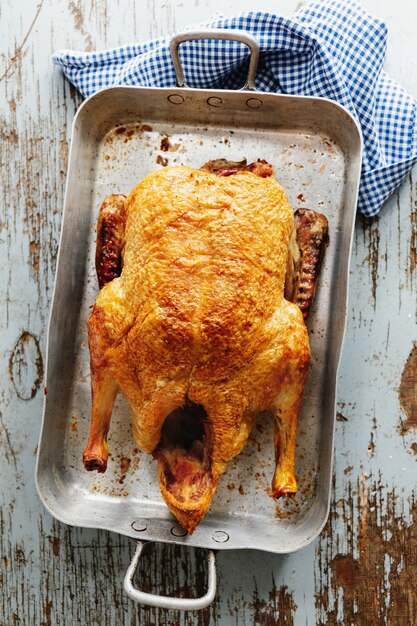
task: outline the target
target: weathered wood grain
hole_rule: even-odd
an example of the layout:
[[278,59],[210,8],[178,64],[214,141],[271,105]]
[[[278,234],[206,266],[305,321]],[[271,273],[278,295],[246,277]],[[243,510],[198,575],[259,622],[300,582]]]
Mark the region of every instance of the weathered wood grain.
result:
[[[377,219],[370,222],[358,219],[353,248],[348,329],[340,374],[333,499],[329,523],[320,539],[300,553],[283,557],[247,551],[219,553],[219,592],[214,606],[196,615],[183,615],[136,606],[122,594],[122,580],[134,548],[133,541],[110,533],[68,527],[53,520],[41,506],[34,487],[34,463],[42,410],[45,339],[59,237],[70,129],[73,117],[81,99],[49,61],[55,48],[94,49],[152,37],[204,19],[214,12],[232,13],[256,7],[250,0],[196,0],[192,3],[125,0],[3,0],[0,9],[2,44],[0,56],[0,248],[4,261],[0,284],[0,625],[169,625],[179,624],[240,625],[389,624],[401,626],[417,623],[415,587],[417,542],[415,480],[416,464],[415,395],[409,360],[414,364],[417,310],[417,174],[411,174]],[[401,3],[367,0],[362,4],[386,20],[391,31],[386,69],[417,96],[417,76],[413,67],[417,46],[414,30],[417,8],[411,0]],[[143,585],[161,592],[200,593],[203,585],[204,556],[161,545],[143,559]],[[262,9],[274,11],[282,9],[272,0],[264,0]],[[283,8],[287,14],[296,9],[297,1],[291,0]]]
[[[371,480],[366,474],[360,474],[356,484],[350,483],[345,497],[337,501],[333,499],[332,516],[318,543],[318,565],[316,579],[316,594],[317,624],[333,626],[340,623],[340,614],[346,624],[371,624],[377,626],[381,624],[404,625],[416,623],[417,609],[417,597],[412,586],[417,566],[417,535],[416,531],[417,511],[414,499],[406,503],[395,489],[389,492],[379,480]],[[339,535],[334,532],[335,525],[342,530],[348,546],[342,550],[338,543]]]

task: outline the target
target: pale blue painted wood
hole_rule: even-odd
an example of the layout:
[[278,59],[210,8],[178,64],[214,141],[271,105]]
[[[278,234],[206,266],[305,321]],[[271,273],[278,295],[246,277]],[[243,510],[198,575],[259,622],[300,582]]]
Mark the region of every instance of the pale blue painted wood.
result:
[[[169,624],[166,614],[137,609],[122,593],[122,579],[133,547],[128,540],[92,530],[71,530],[53,521],[40,504],[34,488],[34,464],[42,407],[42,384],[32,400],[19,399],[28,396],[37,377],[33,341],[25,335],[20,351],[14,348],[25,330],[38,339],[43,357],[49,305],[51,298],[65,177],[67,145],[72,119],[80,100],[50,61],[50,52],[59,47],[102,48],[130,40],[142,40],[203,20],[216,11],[230,14],[255,7],[250,0],[147,2],[108,2],[3,0],[1,10],[3,41],[0,68],[1,207],[0,238],[1,255],[8,261],[0,279],[1,317],[0,476],[2,584],[0,595],[0,623],[17,624]],[[332,539],[325,536],[300,553],[283,557],[252,552],[220,553],[218,559],[220,576],[218,602],[211,612],[211,624],[271,624],[274,614],[270,591],[285,585],[294,605],[291,622],[275,614],[280,623],[312,626],[327,619],[316,593],[321,590],[329,607],[343,624],[343,594],[333,583],[327,567],[337,553],[358,557],[358,532],[376,487],[381,498],[377,514],[382,517],[394,489],[398,497],[395,506],[402,524],[410,524],[416,460],[410,445],[417,440],[414,431],[400,436],[401,414],[398,395],[401,373],[416,336],[416,268],[411,266],[410,255],[413,234],[411,216],[417,203],[416,171],[386,205],[379,220],[371,226],[357,225],[352,255],[349,321],[339,383],[339,412],[348,420],[336,422],[335,480]],[[390,33],[386,69],[417,97],[417,39],[414,32],[417,5],[409,0],[403,2],[368,0],[362,4],[388,22]],[[264,0],[262,9],[292,13],[298,4],[292,0],[281,7],[273,0]],[[209,612],[198,618],[190,616],[179,623],[208,623]],[[172,569],[163,563],[155,571],[163,579]],[[340,515],[344,510],[353,512],[351,520]],[[390,591],[388,562],[385,592]],[[11,355],[15,383],[10,378]]]

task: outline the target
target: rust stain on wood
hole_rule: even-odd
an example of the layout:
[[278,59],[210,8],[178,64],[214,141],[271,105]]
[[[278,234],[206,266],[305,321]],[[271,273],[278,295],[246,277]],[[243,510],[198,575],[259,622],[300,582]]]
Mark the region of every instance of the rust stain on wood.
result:
[[362,225],[364,236],[367,243],[368,250],[368,254],[365,260],[369,267],[371,282],[371,290],[374,309],[376,308],[376,296],[378,281],[379,253],[380,236],[379,229],[379,217],[377,216],[370,218],[363,218],[361,215],[360,222]]
[[39,270],[40,256],[41,250],[41,246],[40,242],[31,240],[29,243],[29,254],[33,269],[36,274],[38,274]]
[[373,426],[370,434],[370,438],[367,450],[370,457],[373,457],[375,452],[376,443],[375,442],[377,434],[377,421],[375,415],[374,416],[372,420]]
[[[417,266],[417,199],[411,193],[410,204],[410,227],[411,225],[410,241],[409,270],[410,275],[413,276],[414,271]],[[413,189],[412,181],[410,172],[410,189]],[[417,192],[417,185],[414,190]]]
[[16,342],[11,354],[9,361],[9,377],[13,384],[16,394],[20,400],[28,401],[34,398],[42,382],[43,376],[43,362],[38,339],[30,332],[24,331]]
[[17,64],[21,62],[23,55],[25,45],[32,31],[41,11],[43,4],[43,0],[37,5],[35,14],[29,27],[20,44],[16,45],[13,54],[9,59],[9,62],[4,72],[0,77],[0,83],[6,78],[10,78]]
[[[176,622],[182,626],[215,626],[219,624],[218,599],[208,608],[202,611],[185,613],[138,605],[128,599],[124,593],[122,581],[135,548],[135,543],[128,538],[108,532],[70,527],[53,520],[49,516],[39,517],[38,522],[32,527],[33,537],[27,535],[21,540],[17,539],[18,531],[12,532],[13,517],[4,504],[0,509],[0,554],[7,557],[7,562],[3,559],[3,591],[0,595],[0,623],[8,626],[14,624],[26,625],[53,626],[91,625],[112,626],[116,624],[128,624],[132,626],[170,626]],[[207,556],[203,550],[196,551],[188,548],[160,544],[150,546],[145,551],[135,582],[146,590],[161,594],[197,597],[205,593]]]
[[[386,492],[380,483],[370,482],[368,478],[361,475],[356,486],[349,485],[347,497],[337,511],[334,503],[332,516],[320,540],[317,553],[318,569],[316,603],[318,625],[335,626],[341,623],[339,615],[343,614],[343,623],[358,626],[377,626],[384,625],[407,626],[417,623],[417,597],[414,591],[415,573],[417,569],[417,504],[413,496],[410,505],[410,523],[404,520],[405,512],[399,505],[399,500],[395,491]],[[343,551],[333,540],[332,529],[336,521],[343,524],[347,544]]]
[[374,435],[373,430],[370,435],[370,440],[367,448],[369,456],[373,457],[375,450],[375,446]]
[[294,618],[297,607],[294,601],[293,596],[286,585],[277,588],[274,582],[273,587],[269,594],[269,601],[259,598],[259,594],[256,584],[252,602],[250,606],[253,612],[253,622],[254,626],[295,626]]
[[408,430],[417,428],[417,342],[414,342],[413,346],[407,360],[403,370],[399,390],[400,405],[406,416],[406,420],[402,421],[401,431],[404,435]]
[[[9,463],[12,462],[16,472],[17,470],[17,461],[15,452],[12,443],[11,437],[9,431],[4,422],[2,414],[0,410],[0,441],[3,446],[4,444],[4,454],[6,459]],[[3,445],[3,434],[5,442]]]
[[340,411],[337,411],[336,414],[336,420],[342,422],[347,422],[348,420],[348,418],[343,415]]
[[49,540],[51,544],[52,548],[53,555],[55,556],[59,556],[60,550],[60,540],[58,536],[49,536]]
[[64,177],[66,176],[68,165],[68,155],[69,151],[68,146],[68,142],[65,140],[60,140],[59,144],[59,148],[60,166],[61,164],[60,170],[60,174]]
[[350,555],[337,554],[333,559],[331,563],[331,568],[335,585],[342,587],[345,589],[353,589],[357,586],[360,575],[360,569],[359,562]]
[[18,143],[18,136],[17,132],[15,128],[7,129],[7,125],[2,128],[1,135],[1,139],[7,143],[17,145]]
[[76,29],[84,38],[86,45],[85,51],[88,52],[94,50],[95,46],[93,40],[92,35],[86,31],[84,21],[84,16],[82,8],[82,4],[81,0],[77,0],[76,2],[72,1],[69,3],[68,7],[74,19],[74,25]]
[[44,612],[45,618],[41,625],[42,626],[52,626],[51,618],[51,614],[53,606],[53,602],[51,601],[46,601],[44,605]]

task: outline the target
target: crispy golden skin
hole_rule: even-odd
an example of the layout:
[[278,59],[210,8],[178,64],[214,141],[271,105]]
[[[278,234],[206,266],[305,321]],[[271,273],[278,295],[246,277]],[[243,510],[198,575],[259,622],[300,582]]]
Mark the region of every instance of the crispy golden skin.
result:
[[[256,415],[261,411],[272,410],[276,426],[275,445],[277,465],[272,484],[274,496],[295,493],[294,460],[296,426],[310,358],[308,336],[300,309],[284,299],[284,281],[287,263],[289,239],[294,227],[293,213],[283,189],[273,177],[262,178],[249,171],[238,172],[232,176],[220,177],[210,172],[181,166],[164,168],[144,178],[126,199],[127,220],[123,270],[120,277],[105,285],[99,294],[88,325],[91,362],[93,401],[92,424],[84,459],[87,468],[104,471],[107,461],[107,435],[112,407],[119,386],[131,404],[134,435],[141,449],[154,454],[159,463],[159,479],[163,497],[182,525],[191,533],[208,510],[220,477],[228,463],[245,445]],[[206,414],[204,442],[198,446],[184,447],[177,443],[168,445],[160,435],[167,416],[177,409],[192,404],[203,407]]]

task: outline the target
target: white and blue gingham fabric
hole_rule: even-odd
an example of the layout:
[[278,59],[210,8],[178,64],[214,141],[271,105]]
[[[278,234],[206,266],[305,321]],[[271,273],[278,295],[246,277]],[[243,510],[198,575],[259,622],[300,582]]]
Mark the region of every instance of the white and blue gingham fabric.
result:
[[[360,123],[364,142],[363,164],[358,208],[366,217],[375,215],[417,160],[416,100],[383,72],[388,32],[384,23],[368,14],[361,6],[351,1],[323,0],[307,6],[291,18],[263,12],[251,12],[228,18],[218,15],[198,26],[246,30],[260,41],[261,54],[256,83],[258,90],[329,98],[345,106]],[[86,98],[104,87],[118,85],[175,86],[176,78],[169,50],[170,35],[141,44],[129,44],[105,51],[84,53],[67,50],[56,51],[53,61],[60,65],[68,78]],[[188,86],[202,88],[240,88],[245,81],[249,59],[248,47],[236,42],[202,40],[183,43],[179,51]]]

